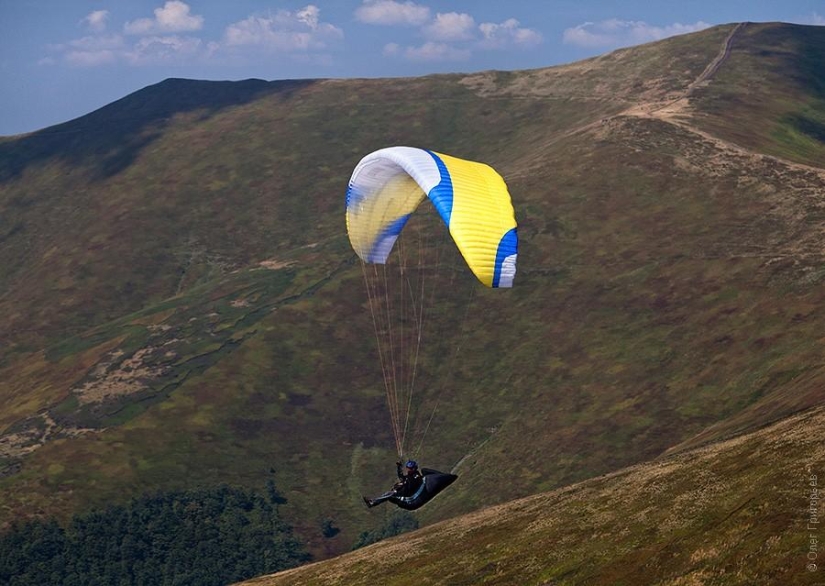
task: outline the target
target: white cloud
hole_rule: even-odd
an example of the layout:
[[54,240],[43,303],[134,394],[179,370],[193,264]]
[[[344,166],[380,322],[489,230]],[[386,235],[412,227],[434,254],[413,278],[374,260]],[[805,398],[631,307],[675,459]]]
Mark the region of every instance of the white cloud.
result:
[[289,31],[279,30],[273,27],[273,20],[259,17],[249,17],[249,18],[229,26],[226,31],[225,38],[227,46],[258,46],[287,51],[296,50],[305,50],[310,48],[312,44],[312,36],[310,32]]
[[295,13],[295,19],[299,22],[304,24],[311,29],[314,30],[318,29],[320,12],[319,8],[313,5],[308,5]]
[[124,52],[124,58],[133,65],[173,64],[186,62],[200,54],[202,41],[194,37],[184,37],[173,35],[171,36],[155,36],[143,37],[128,50]]
[[234,23],[227,27],[224,36],[225,45],[233,47],[254,46],[279,51],[304,51],[324,49],[328,43],[344,38],[343,31],[334,25],[320,21],[320,10],[312,4],[298,11],[292,12],[281,10],[274,15],[264,16],[251,16],[244,20]]
[[73,65],[77,67],[95,67],[99,65],[106,65],[117,61],[117,53],[108,49],[103,49],[99,51],[88,51],[78,50],[68,51],[63,57],[69,65]]
[[73,40],[61,45],[54,45],[49,48],[56,53],[56,57],[50,57],[39,60],[42,65],[56,64],[59,60],[73,67],[93,67],[124,62],[131,65],[139,66],[161,64],[180,64],[192,62],[209,54],[211,46],[204,48],[201,40],[197,38],[172,35],[156,35],[142,37],[132,44],[127,43],[122,35],[92,35]]
[[484,38],[482,44],[485,48],[494,49],[505,48],[511,46],[529,47],[537,45],[541,43],[543,39],[540,33],[528,28],[521,27],[518,20],[511,18],[499,24],[493,23],[482,23],[479,27]]
[[[52,54],[40,60],[39,64],[50,65],[61,63],[76,67],[92,67],[116,63],[126,63],[132,65],[144,65],[176,63],[180,64],[196,62],[212,55],[215,50],[214,43],[205,44],[200,38],[170,34],[176,31],[199,30],[203,25],[203,17],[192,15],[187,4],[178,0],[169,0],[160,8],[154,9],[154,19],[139,19],[125,24],[123,29],[125,33],[140,35],[134,43],[127,43],[123,34],[105,34],[109,13],[105,10],[97,10],[88,14],[80,23],[89,28],[92,34],[61,44],[48,46]],[[311,13],[307,18],[311,20]]]
[[465,61],[469,59],[471,55],[471,51],[467,49],[462,49],[443,43],[428,42],[419,47],[407,47],[403,56],[412,61]]
[[50,46],[49,48],[56,53],[57,57],[47,57],[38,61],[42,65],[54,65],[60,60],[74,67],[94,67],[98,65],[105,65],[117,61],[118,52],[123,46],[123,40],[120,35],[92,35],[70,41],[64,44]]
[[449,13],[437,13],[435,18],[421,27],[420,33],[428,41],[420,46],[408,46],[403,48],[396,43],[390,43],[384,46],[383,55],[389,57],[401,56],[412,61],[467,61],[474,51],[481,49],[486,50],[501,50],[516,47],[530,47],[540,44],[543,40],[542,36],[534,30],[520,26],[520,22],[512,18],[500,23],[483,23],[477,26],[474,18],[469,14],[453,12]]
[[[120,35],[91,35],[70,41],[64,44],[53,45],[48,48],[59,54],[63,61],[72,66],[83,67],[92,67],[116,62],[119,51],[124,47],[123,40]],[[59,59],[52,57],[47,57],[39,61],[40,64],[47,64],[51,65],[57,63]]]
[[66,62],[72,66],[83,67],[94,67],[113,63],[117,61],[117,54],[113,51],[109,50],[89,51],[77,50],[67,51],[64,57]]
[[475,21],[471,15],[452,12],[447,14],[438,13],[434,21],[424,27],[422,31],[427,39],[434,41],[442,41],[446,42],[468,40],[474,37],[475,29]]
[[96,10],[87,15],[80,23],[83,24],[89,29],[95,32],[101,32],[105,30],[109,14],[108,10]]
[[66,48],[70,50],[96,51],[103,50],[116,50],[121,48],[125,45],[123,39],[120,35],[114,34],[115,35],[95,36],[88,36],[73,40],[65,45],[60,45],[56,46],[57,49]]
[[144,35],[200,30],[203,26],[204,20],[203,16],[191,15],[189,5],[179,0],[168,0],[163,7],[154,9],[154,18],[143,18],[128,22],[124,26],[124,30],[127,34]]
[[713,25],[701,21],[688,25],[677,23],[663,27],[652,26],[642,21],[624,21],[616,19],[612,19],[596,23],[588,22],[565,30],[563,34],[563,43],[591,48],[617,47],[635,45],[658,40],[677,35],[700,31]]
[[[343,38],[343,31],[334,25],[321,21],[321,13],[317,6],[311,4],[292,12],[283,10],[264,16],[253,16],[228,26],[219,41],[173,32],[199,30],[203,25],[203,17],[192,15],[188,4],[177,0],[170,0],[154,11],[154,18],[140,19],[129,22],[123,27],[124,35],[93,34],[59,45],[50,46],[51,55],[38,61],[43,65],[62,63],[74,66],[90,67],[112,63],[120,63],[136,66],[203,63],[207,61],[240,62],[247,60],[246,50],[251,48],[292,53],[293,58],[316,64],[329,64],[331,57],[320,52],[330,44]],[[83,22],[91,27],[106,21],[106,14],[91,13]]]
[[399,2],[395,0],[364,0],[363,4],[356,9],[355,14],[357,20],[366,24],[383,25],[400,25],[419,26],[424,24],[430,19],[430,8],[417,4],[411,1]]

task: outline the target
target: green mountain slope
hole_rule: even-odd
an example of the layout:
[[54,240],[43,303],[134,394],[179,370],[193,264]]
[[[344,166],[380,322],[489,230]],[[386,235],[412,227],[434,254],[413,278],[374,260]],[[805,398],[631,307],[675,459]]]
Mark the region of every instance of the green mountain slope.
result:
[[411,585],[418,584],[558,585],[711,584],[773,585],[778,584],[822,584],[822,527],[819,505],[825,449],[823,438],[825,411],[819,409],[793,417],[755,433],[548,492],[482,510],[322,562],[245,582],[251,586]]
[[[289,500],[283,511],[318,557],[348,550],[361,531],[383,525],[385,517],[360,507],[360,495],[385,489],[395,457],[360,273],[345,236],[342,199],[351,170],[365,153],[394,143],[421,146],[492,164],[506,178],[515,203],[521,242],[517,283],[511,291],[479,291],[464,321],[440,335],[444,345],[462,348],[457,369],[434,344],[422,358],[434,380],[450,380],[420,459],[428,467],[455,468],[461,479],[418,516],[425,523],[608,473],[659,455],[754,429],[822,402],[822,258],[823,142],[815,131],[789,143],[789,120],[820,120],[823,71],[809,65],[825,39],[822,28],[751,24],[723,26],[556,68],[405,79],[219,83],[166,80],[75,121],[0,143],[0,381],[0,524],[24,516],[68,515],[145,492],[229,483],[260,488],[272,478]],[[780,101],[749,99],[757,82],[773,100],[792,84]],[[342,530],[324,537],[330,519]],[[771,76],[756,66],[764,54]]]
[[734,141],[738,144],[764,153],[820,167],[825,157],[823,146],[825,142],[825,84],[821,64],[825,58],[825,41],[817,27],[796,27],[781,25],[750,26],[743,27],[730,49],[730,60],[737,62],[737,68],[720,68],[708,88],[697,88],[695,99],[697,110],[696,121],[702,128]]

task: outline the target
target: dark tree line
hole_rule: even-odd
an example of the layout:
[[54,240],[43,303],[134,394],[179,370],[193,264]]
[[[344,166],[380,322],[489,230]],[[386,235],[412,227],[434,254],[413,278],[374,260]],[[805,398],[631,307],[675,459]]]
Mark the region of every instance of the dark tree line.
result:
[[54,521],[34,521],[16,525],[0,537],[0,584],[11,586],[45,586],[51,584],[65,586],[107,585],[122,586],[220,586],[298,565],[309,560],[309,555],[292,533],[291,527],[280,519],[276,505],[285,502],[272,487],[268,487],[268,498],[250,490],[223,486],[208,489],[160,493],[135,499],[125,506],[111,506],[106,509],[76,516],[64,527]]

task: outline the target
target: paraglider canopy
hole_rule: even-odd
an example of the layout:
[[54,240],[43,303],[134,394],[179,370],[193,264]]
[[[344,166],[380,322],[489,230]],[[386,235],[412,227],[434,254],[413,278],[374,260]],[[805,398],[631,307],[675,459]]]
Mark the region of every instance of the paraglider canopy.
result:
[[[500,175],[489,165],[419,148],[396,146],[378,150],[363,157],[352,172],[346,195],[346,225],[351,246],[361,261],[397,454],[419,455],[447,380],[435,375],[453,373],[471,302],[479,285],[471,276],[490,288],[512,288],[515,279],[518,243],[515,215],[508,188]],[[428,200],[437,214],[416,208],[429,208]]]
[[411,214],[425,197],[431,200],[472,272],[487,287],[511,287],[516,273],[517,241],[515,216],[507,187],[500,175],[487,165],[417,148],[398,146],[378,150],[364,157],[356,167],[349,182],[346,201],[348,233],[353,249],[364,262],[383,264]]

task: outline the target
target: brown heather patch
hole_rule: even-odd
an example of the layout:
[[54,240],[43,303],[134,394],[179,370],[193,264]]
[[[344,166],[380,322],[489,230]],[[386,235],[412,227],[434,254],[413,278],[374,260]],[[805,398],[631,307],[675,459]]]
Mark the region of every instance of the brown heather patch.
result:
[[[124,353],[119,350],[111,353],[107,360],[101,361],[89,375],[90,380],[72,389],[72,393],[76,396],[81,404],[94,403],[139,392],[148,388],[148,382],[162,376],[170,370],[166,366],[151,366],[145,363],[146,358],[158,352],[158,348],[152,347],[138,349],[130,358],[120,360]],[[175,357],[173,352],[168,357]]]
[[15,361],[7,368],[0,370],[0,380],[2,384],[0,395],[0,433],[11,423],[31,416],[48,407],[58,403],[69,395],[71,385],[82,378],[107,353],[118,347],[123,341],[123,337],[117,337],[75,355],[64,358],[55,363],[46,359],[45,352],[33,353]]
[[0,436],[0,458],[16,461],[42,447],[48,442],[61,438],[76,438],[87,434],[100,432],[102,430],[72,426],[58,425],[49,414],[45,412],[26,419],[27,428],[18,432],[7,433]]

